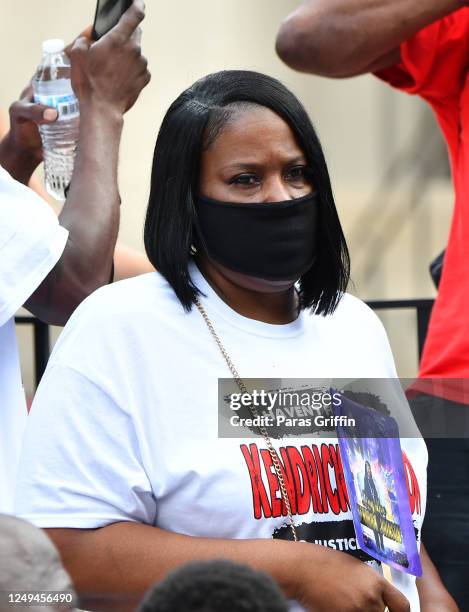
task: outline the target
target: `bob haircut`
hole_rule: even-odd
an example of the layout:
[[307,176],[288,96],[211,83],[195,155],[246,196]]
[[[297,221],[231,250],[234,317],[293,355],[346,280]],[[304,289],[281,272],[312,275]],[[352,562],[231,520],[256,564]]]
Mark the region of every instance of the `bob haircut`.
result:
[[252,104],[269,108],[289,125],[305,155],[310,174],[310,179],[318,195],[319,217],[318,235],[310,237],[318,241],[316,259],[311,269],[299,279],[300,308],[313,308],[316,314],[332,314],[349,282],[350,264],[348,250],[336,209],[327,167],[319,140],[306,111],[298,100],[285,86],[275,79],[257,72],[236,70],[218,72],[202,78],[180,95],[170,107],[163,120],[155,146],[149,202],[145,221],[144,240],[146,252],[152,264],[168,280],[185,310],[190,311],[199,292],[190,279],[188,265],[194,253],[193,246],[196,242],[196,207],[194,199],[198,194],[201,152],[212,144],[234,112]]

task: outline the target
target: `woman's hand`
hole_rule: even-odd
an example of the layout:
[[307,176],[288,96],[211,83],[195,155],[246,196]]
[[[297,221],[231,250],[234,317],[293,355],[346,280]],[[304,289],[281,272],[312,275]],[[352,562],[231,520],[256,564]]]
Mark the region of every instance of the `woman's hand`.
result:
[[410,603],[401,592],[381,577],[369,566],[345,553],[337,551],[316,545],[304,544],[303,553],[299,552],[298,559],[297,593],[296,598],[306,609],[312,612],[383,612],[387,605],[390,612],[410,612]]

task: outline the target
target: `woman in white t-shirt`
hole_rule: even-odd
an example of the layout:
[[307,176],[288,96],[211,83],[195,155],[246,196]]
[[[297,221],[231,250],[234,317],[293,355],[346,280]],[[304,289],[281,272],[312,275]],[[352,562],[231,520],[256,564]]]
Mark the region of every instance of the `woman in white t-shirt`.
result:
[[[430,596],[442,611],[455,609],[421,546],[424,574],[420,580],[393,570],[393,586],[383,578],[377,563],[361,563],[345,492],[337,439],[278,437],[270,443],[261,437],[225,438],[218,437],[218,379],[234,376],[242,390],[245,378],[384,378],[397,376],[388,342],[379,320],[362,302],[344,293],[349,279],[349,260],[321,147],[308,116],[298,100],[278,81],[255,72],[225,71],[201,79],[175,101],[164,119],[156,145],[144,241],[149,259],[158,271],[99,290],[78,308],[58,342],[32,408],[20,471],[16,512],[49,531],[79,592],[138,597],[171,569],[191,560],[226,557],[269,572],[292,600],[291,609],[337,612],[360,610],[424,611]],[[425,506],[427,452],[422,439],[402,440],[414,521],[419,537]],[[292,533],[311,544],[291,542]]]

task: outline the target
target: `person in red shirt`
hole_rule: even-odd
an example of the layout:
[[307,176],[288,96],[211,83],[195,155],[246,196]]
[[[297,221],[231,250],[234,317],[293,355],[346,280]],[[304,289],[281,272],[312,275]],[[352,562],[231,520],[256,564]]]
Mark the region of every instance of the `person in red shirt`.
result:
[[[469,53],[469,3],[458,0],[306,0],[283,22],[277,38],[277,52],[290,67],[305,72],[337,78],[348,77],[371,72],[399,90],[418,95],[431,105],[447,143],[455,192],[455,206],[438,295],[433,310],[420,367],[419,378],[414,388],[419,394],[415,401],[416,409],[425,410],[440,405],[450,414],[463,415],[469,403]],[[469,444],[467,439],[427,440],[430,454],[427,515],[425,525],[425,543],[447,586],[463,610],[469,610]]]

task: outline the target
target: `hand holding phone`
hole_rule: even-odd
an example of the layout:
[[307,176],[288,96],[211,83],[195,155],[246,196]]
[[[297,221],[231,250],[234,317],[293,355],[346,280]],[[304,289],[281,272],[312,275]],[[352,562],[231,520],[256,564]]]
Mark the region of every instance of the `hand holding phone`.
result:
[[132,0],[98,0],[97,4],[92,36],[94,40],[98,40],[113,28],[116,26],[122,16],[130,7],[132,3]]
[[[72,66],[72,86],[79,101],[82,115],[85,107],[107,109],[106,113],[117,111],[118,114],[123,114],[133,106],[143,88],[149,83],[151,76],[147,67],[147,61],[141,52],[139,27],[145,16],[144,0],[133,0],[130,7],[120,19],[117,25],[97,42],[92,42],[86,33],[79,37],[69,49]],[[89,104],[94,101],[99,101],[99,105]]]

